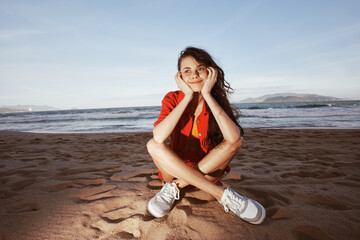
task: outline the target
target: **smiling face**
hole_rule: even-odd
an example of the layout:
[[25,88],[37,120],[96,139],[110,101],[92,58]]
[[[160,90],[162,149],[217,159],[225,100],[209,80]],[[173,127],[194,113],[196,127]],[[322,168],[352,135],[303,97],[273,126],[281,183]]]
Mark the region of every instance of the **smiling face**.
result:
[[194,92],[200,92],[203,86],[208,75],[207,67],[203,64],[196,61],[193,57],[189,56],[187,56],[182,59],[180,63],[180,69],[181,75],[184,81],[192,88]]

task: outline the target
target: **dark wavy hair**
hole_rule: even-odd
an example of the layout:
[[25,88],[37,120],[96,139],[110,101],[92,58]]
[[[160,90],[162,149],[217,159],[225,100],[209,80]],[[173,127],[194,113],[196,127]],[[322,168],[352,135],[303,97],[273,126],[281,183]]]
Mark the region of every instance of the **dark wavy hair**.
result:
[[[193,47],[188,47],[181,52],[178,61],[178,69],[180,72],[180,64],[183,58],[190,56],[194,58],[197,62],[203,64],[207,67],[212,67],[218,71],[217,81],[213,88],[212,87],[211,93],[214,98],[221,107],[236,125],[239,127],[241,136],[243,136],[244,132],[238,121],[240,114],[238,110],[234,108],[232,108],[228,99],[228,94],[232,93],[233,89],[231,88],[229,83],[225,80],[225,76],[224,72],[215,62],[209,53],[202,49],[197,48]],[[221,131],[210,109],[206,103],[206,107],[209,113],[209,125],[207,133],[207,137],[203,143],[208,149],[212,149],[221,143],[224,139]]]

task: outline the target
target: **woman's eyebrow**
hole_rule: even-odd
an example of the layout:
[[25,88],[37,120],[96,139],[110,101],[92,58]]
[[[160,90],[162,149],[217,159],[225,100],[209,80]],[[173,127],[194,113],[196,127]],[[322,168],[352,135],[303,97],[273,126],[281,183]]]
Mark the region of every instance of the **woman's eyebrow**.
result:
[[[205,64],[200,64],[195,68],[204,67],[205,67]],[[183,67],[182,70],[189,69],[191,69],[191,67]]]
[[189,67],[184,67],[180,69],[180,71],[189,70],[190,69],[191,71],[191,68]]

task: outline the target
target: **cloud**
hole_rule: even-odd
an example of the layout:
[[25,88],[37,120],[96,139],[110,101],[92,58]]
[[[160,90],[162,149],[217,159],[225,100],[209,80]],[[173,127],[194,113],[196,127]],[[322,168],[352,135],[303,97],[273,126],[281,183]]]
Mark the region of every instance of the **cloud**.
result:
[[19,37],[30,36],[43,34],[44,32],[39,30],[31,29],[19,29],[15,30],[0,30],[0,39],[12,40]]

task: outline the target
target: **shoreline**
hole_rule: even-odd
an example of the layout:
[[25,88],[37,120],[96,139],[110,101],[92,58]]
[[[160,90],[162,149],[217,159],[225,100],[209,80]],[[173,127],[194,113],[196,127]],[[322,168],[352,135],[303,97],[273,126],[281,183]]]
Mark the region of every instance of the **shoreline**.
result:
[[[70,134],[70,135],[77,134],[86,134],[84,135],[91,134],[127,134],[148,133],[152,133],[152,130],[138,130],[130,131],[108,132],[95,131],[85,132],[43,132],[29,131],[7,130],[0,130],[0,133],[5,132],[21,133],[36,134],[55,134],[53,135],[60,134],[65,134],[63,135]],[[346,130],[360,131],[360,128],[344,128],[338,127],[340,128],[334,127],[279,127],[281,128],[273,127],[263,127],[259,128],[244,128],[244,131],[268,130],[306,130],[304,131],[311,130],[342,130]]]
[[146,143],[152,136],[152,132],[106,133],[37,133],[6,131],[0,131],[0,239],[172,239],[176,238],[187,239],[312,239],[324,240],[333,239],[358,239],[360,235],[358,228],[360,221],[360,206],[358,202],[360,195],[360,147],[360,129],[290,129],[247,129],[245,129],[245,140],[243,148],[236,154],[230,165],[233,170],[220,182],[224,186],[230,186],[236,191],[261,203],[267,211],[267,216],[263,224],[256,226],[246,223],[231,213],[226,213],[221,205],[210,196],[196,189],[186,189],[182,191],[182,198],[167,216],[157,220],[146,212],[147,202],[161,189],[161,183],[156,176],[157,170],[146,150]]

